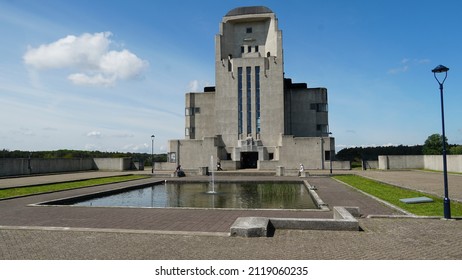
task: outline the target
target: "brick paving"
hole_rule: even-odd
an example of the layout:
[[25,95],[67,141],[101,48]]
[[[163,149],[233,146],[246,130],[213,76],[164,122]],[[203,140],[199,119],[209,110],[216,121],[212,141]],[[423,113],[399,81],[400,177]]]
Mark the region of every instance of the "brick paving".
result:
[[[321,231],[278,231],[273,238],[232,238],[223,236],[237,217],[243,216],[290,217],[308,217],[319,218],[332,217],[332,212],[310,211],[232,210],[111,208],[56,206],[28,206],[30,204],[136,184],[153,182],[160,178],[151,178],[135,182],[114,184],[5,200],[0,201],[0,259],[462,259],[462,244],[459,237],[462,227],[462,222],[458,220],[418,219],[404,218],[370,219],[360,218],[360,224],[364,231],[356,232]],[[326,177],[308,177],[308,181],[317,187],[319,196],[330,206],[360,206],[363,217],[370,214],[389,215],[398,214],[396,211],[354,190]],[[251,180],[285,180],[298,178],[258,177]],[[414,172],[415,177],[421,173]]]
[[205,236],[189,234],[181,235],[173,235],[154,233],[79,231],[57,231],[25,229],[0,229],[0,259],[159,259],[286,259],[351,260],[416,259],[422,260],[431,259],[462,259],[462,246],[459,235],[462,230],[462,223],[458,221],[448,221],[428,219],[362,219],[360,223],[364,231],[360,232],[342,231],[277,231],[273,238],[248,238],[213,236]]

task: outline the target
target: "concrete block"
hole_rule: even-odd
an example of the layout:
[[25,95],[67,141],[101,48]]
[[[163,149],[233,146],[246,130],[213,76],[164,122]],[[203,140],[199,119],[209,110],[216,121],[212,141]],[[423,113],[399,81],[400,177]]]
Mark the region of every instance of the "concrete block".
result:
[[334,220],[355,220],[353,216],[343,207],[340,207],[337,206],[333,207],[333,212]]
[[333,208],[334,219],[311,219],[289,218],[276,218],[254,217],[238,217],[231,227],[231,236],[250,237],[265,237],[269,236],[269,231],[276,229],[287,229],[310,230],[325,230],[348,231],[359,231],[359,223],[347,209],[350,209],[353,213],[358,214],[360,209],[357,207],[341,207],[337,206]]
[[269,218],[259,217],[238,217],[231,227],[231,236],[250,237],[264,237],[268,236]]

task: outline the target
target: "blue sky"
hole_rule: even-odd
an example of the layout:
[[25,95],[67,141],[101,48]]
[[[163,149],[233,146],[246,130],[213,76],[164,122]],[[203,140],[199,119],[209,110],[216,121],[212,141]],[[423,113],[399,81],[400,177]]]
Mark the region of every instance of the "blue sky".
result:
[[461,20],[462,1],[395,0],[257,1],[89,1],[85,0],[51,1],[0,0],[0,32],[2,39],[0,46],[0,149],[40,150],[71,149],[135,152],[151,152],[151,134],[155,135],[155,152],[166,152],[168,139],[184,139],[184,93],[214,84],[214,40],[221,19],[231,9],[241,6],[265,5],[275,12],[283,35],[285,74],[295,82],[306,82],[311,87],[327,87],[329,94],[329,113],[330,129],[336,139],[337,151],[344,147],[357,146],[422,144],[429,135],[441,132],[441,118],[439,88],[430,70],[441,63],[450,68],[444,89],[446,135],[450,144],[462,144],[462,125],[460,121],[462,98],[462,51]]

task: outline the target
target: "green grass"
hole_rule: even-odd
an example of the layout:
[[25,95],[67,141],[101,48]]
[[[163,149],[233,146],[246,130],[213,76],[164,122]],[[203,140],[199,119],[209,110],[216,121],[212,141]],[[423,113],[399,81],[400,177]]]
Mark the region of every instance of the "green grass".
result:
[[[334,178],[362,191],[372,195],[385,201],[390,203],[418,216],[443,216],[443,199],[439,197],[415,191],[405,189],[390,185],[355,175],[340,175],[338,176],[334,176]],[[407,204],[400,201],[399,199],[416,197],[420,197],[425,196],[433,199],[434,201],[429,203],[411,204]],[[451,216],[462,216],[462,204],[457,202],[451,201]]]
[[30,195],[43,193],[57,191],[66,190],[99,185],[113,183],[122,182],[140,179],[146,178],[149,176],[141,175],[126,175],[124,176],[119,176],[107,177],[75,181],[42,185],[23,187],[17,187],[5,189],[0,189],[0,199],[2,199],[20,196]]

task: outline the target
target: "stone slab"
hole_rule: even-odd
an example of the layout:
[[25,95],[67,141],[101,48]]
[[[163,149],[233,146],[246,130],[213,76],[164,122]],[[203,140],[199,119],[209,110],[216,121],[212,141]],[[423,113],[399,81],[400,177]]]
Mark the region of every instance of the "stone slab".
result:
[[413,204],[422,203],[433,202],[433,199],[426,197],[417,197],[413,198],[410,198],[400,199],[401,202],[408,204]]
[[238,217],[231,227],[231,236],[236,237],[234,236],[247,237],[266,237],[268,234],[268,230],[269,218],[261,217]]

